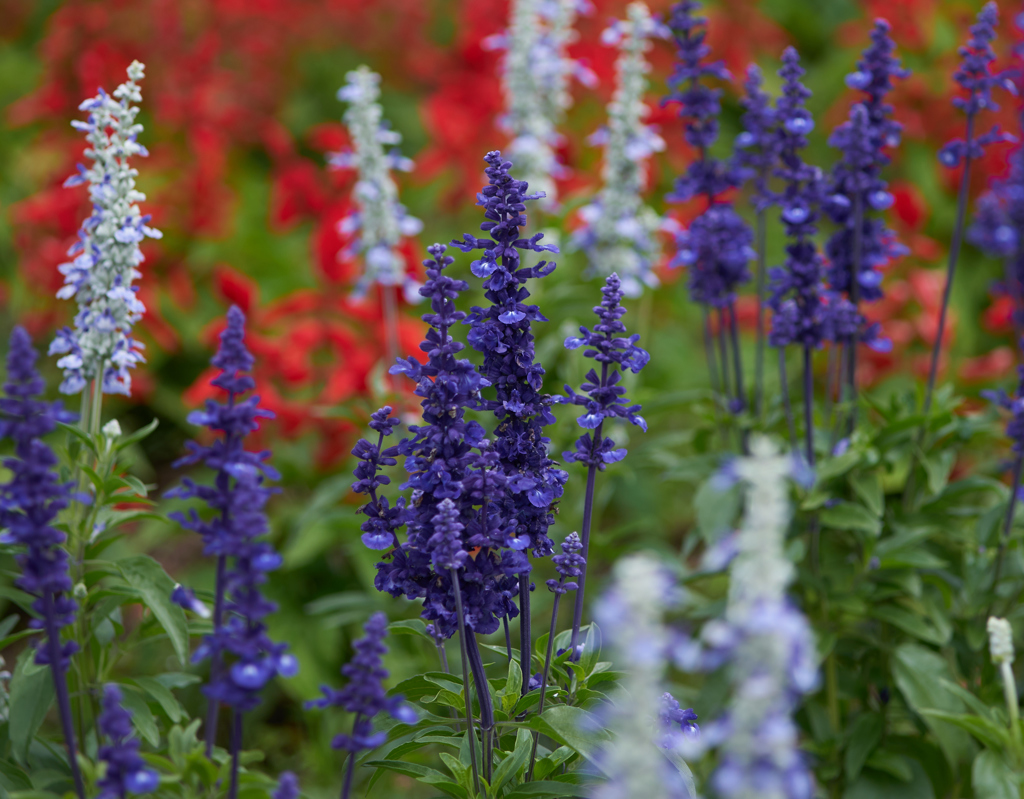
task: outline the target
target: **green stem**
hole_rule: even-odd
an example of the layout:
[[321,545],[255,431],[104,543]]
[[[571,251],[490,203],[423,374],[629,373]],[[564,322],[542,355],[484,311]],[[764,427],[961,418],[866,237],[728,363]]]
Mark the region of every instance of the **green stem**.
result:
[[1000,667],[1006,703],[1010,721],[1010,730],[1014,748],[1014,758],[1016,762],[1020,763],[1024,748],[1022,744],[1019,718],[1018,701],[1015,680],[1010,662],[1003,662]]

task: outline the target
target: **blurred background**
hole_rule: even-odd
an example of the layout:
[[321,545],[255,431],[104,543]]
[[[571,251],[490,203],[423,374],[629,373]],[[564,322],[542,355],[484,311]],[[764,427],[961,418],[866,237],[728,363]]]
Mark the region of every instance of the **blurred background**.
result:
[[[382,75],[383,109],[417,168],[399,178],[402,201],[425,227],[405,253],[416,270],[427,245],[477,231],[483,153],[508,144],[495,123],[504,106],[498,58],[480,42],[507,27],[507,3],[492,0],[0,0],[0,335],[21,322],[44,348],[56,328],[71,322],[72,305],[53,296],[63,281],[57,270],[89,209],[85,187],[61,187],[82,156],[83,138],[69,126],[82,100],[121,82],[132,59],[145,62],[140,138],[152,155],[135,161],[147,211],[165,238],[146,243],[140,295],[149,310],[139,329],[149,362],[135,373],[131,400],[110,400],[105,411],[131,430],[159,417],[161,426],[136,454],[134,470],[161,494],[179,479],[171,465],[192,433],[184,415],[209,395],[207,366],[225,310],[234,302],[247,313],[260,395],[277,416],[259,435],[285,477],[272,511],[274,539],[286,558],[269,591],[281,604],[271,635],[290,642],[303,664],[301,675],[274,688],[245,745],[266,750],[269,769],[295,768],[313,792],[338,782],[338,759],[327,746],[339,720],[300,711],[322,681],[335,683],[350,640],[373,609],[384,609],[392,619],[417,616],[417,608],[377,595],[372,586],[374,555],[359,544],[357,503],[349,491],[349,452],[371,412],[386,401],[415,410],[412,395],[395,397],[385,375],[382,315],[374,295],[357,302],[349,294],[362,265],[341,254],[347,243],[336,224],[350,209],[351,173],[328,169],[327,156],[349,144],[336,94],[348,70],[364,63]],[[888,221],[911,253],[887,270],[885,300],[871,309],[895,345],[889,354],[873,353],[861,363],[861,383],[900,390],[922,379],[934,336],[959,172],[939,167],[935,151],[962,129],[962,117],[950,104],[957,50],[981,0],[719,0],[707,3],[713,56],[723,59],[735,78],[725,88],[719,155],[727,156],[739,127],[738,91],[748,62],[761,63],[773,92],[781,51],[792,43],[802,53],[817,122],[807,159],[827,169],[836,159],[826,140],[851,105],[842,77],[853,70],[874,17],[885,16],[911,76],[892,95],[905,140],[887,174],[895,201]],[[652,363],[629,387],[650,422],[650,433],[615,431],[632,455],[600,480],[594,562],[603,568],[624,551],[647,545],[674,555],[695,523],[692,486],[710,467],[708,419],[692,409],[708,393],[698,313],[685,294],[685,276],[661,266],[662,288],[631,304],[627,322],[652,352]],[[562,242],[577,223],[575,211],[599,189],[601,151],[585,140],[602,123],[614,85],[615,48],[600,43],[609,18],[623,16],[626,0],[594,0],[595,11],[578,22],[579,39],[570,50],[599,76],[596,88],[575,87],[561,154],[571,173],[560,184],[560,211],[531,214],[530,227]],[[972,398],[985,386],[1011,380],[1015,363],[1007,298],[992,294],[1002,266],[967,246],[958,275],[945,371]],[[598,283],[582,281],[583,256],[562,254],[557,271],[534,291],[549,322],[536,327],[549,392],[580,381],[584,366],[561,347],[598,301]],[[697,207],[665,206],[662,196],[692,157],[674,109],[660,106],[674,50],[660,41],[651,52],[650,116],[669,145],[650,170],[649,203],[686,223]],[[211,578],[195,537],[167,523],[140,524],[127,545],[156,555],[175,577],[203,586]],[[390,663],[396,682],[434,656],[410,639],[395,638]],[[558,540],[580,523],[582,476],[573,470],[553,536]],[[1007,171],[1008,144],[990,148],[971,180],[973,195]],[[402,305],[401,349],[414,353],[424,328],[417,308]],[[1020,5],[1001,1],[1004,23],[997,51],[1006,57],[1018,32],[1011,23]],[[578,435],[570,410],[552,434],[559,453]],[[739,306],[750,351],[756,303],[748,294]],[[781,238],[772,227],[769,264],[781,261]],[[456,274],[469,278],[469,257],[456,253]],[[1017,133],[1014,109],[1006,107],[998,120]],[[652,11],[667,11],[669,0],[653,0]],[[465,306],[480,299],[477,280]]]

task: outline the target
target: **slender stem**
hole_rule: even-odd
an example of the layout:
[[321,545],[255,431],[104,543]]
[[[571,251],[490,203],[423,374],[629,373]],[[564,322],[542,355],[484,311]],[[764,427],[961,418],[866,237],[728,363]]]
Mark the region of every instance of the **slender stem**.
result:
[[789,434],[791,448],[795,453],[797,446],[797,440],[794,417],[789,395],[789,389],[786,365],[785,347],[778,347],[779,358],[780,388]]
[[489,782],[491,778],[491,769],[493,761],[493,746],[494,712],[490,690],[475,634],[471,629],[466,631],[466,642],[467,652],[476,690],[480,712],[480,726],[483,737],[483,756],[482,769],[484,779]]
[[58,706],[58,712],[68,754],[68,759],[78,799],[85,799],[85,789],[82,776],[77,760],[77,748],[73,725],[70,701],[63,664],[63,654],[58,626],[55,617],[56,613],[53,592],[46,591],[43,597],[44,607],[43,620],[46,637],[46,643]]
[[1014,463],[1011,490],[993,573],[992,596],[986,614],[986,618],[992,614],[992,610],[996,600],[999,582],[1006,551],[1014,519],[1018,492],[1024,466],[1024,450],[1018,453]]
[[826,661],[826,676],[827,710],[830,723],[834,732],[840,733],[840,710],[838,696],[838,676],[835,652],[831,652]]
[[756,345],[755,370],[754,415],[760,419],[762,411],[764,387],[765,316],[766,272],[766,215],[764,209],[759,209],[757,213],[756,231],[758,276],[757,277],[757,340]]
[[447,655],[443,644],[439,642],[436,644],[442,669],[444,673],[448,674],[450,673]]
[[[542,673],[540,688],[540,696],[538,708],[538,716],[543,714],[546,696],[546,690],[552,656],[561,593],[555,593],[551,617],[551,621],[544,666]],[[540,734],[535,730],[530,760],[525,782],[532,782]]]
[[89,430],[90,435],[95,436],[100,430],[102,417],[103,379],[102,380],[103,367],[101,367],[99,376],[93,382],[93,394],[90,407]]
[[507,659],[510,664],[513,658],[511,644],[511,639],[508,616],[507,613],[502,619],[505,639],[507,654]]
[[805,433],[807,462],[810,466],[814,466],[815,461],[814,444],[813,405],[813,383],[812,360],[812,349],[808,346],[804,346],[804,398]]
[[[864,213],[862,192],[858,190],[855,195],[854,207],[853,260],[851,271],[849,292],[851,301],[859,313],[860,290],[859,278],[861,273],[863,257],[863,225]],[[850,404],[847,426],[847,435],[852,435],[857,422],[857,392],[856,377],[858,336],[855,334],[849,338],[846,366],[846,379]]]
[[[341,799],[349,799],[354,776],[355,768],[356,754],[353,750],[349,755],[344,781],[341,794]],[[353,730],[356,729],[360,721],[361,713],[356,713],[353,722]]]
[[[522,688],[522,695],[527,694],[531,665],[532,636],[531,621],[531,596],[529,572],[519,575],[520,617],[520,665],[523,677]],[[511,649],[509,645],[509,658],[511,661]]]
[[735,302],[730,302],[728,307],[729,325],[729,331],[733,361],[737,401],[741,409],[746,408],[746,403],[741,354],[739,346],[739,336]]
[[729,360],[727,355],[726,342],[726,322],[723,308],[717,308],[718,320],[717,335],[719,354],[721,366],[722,386],[729,410],[732,410],[732,401],[733,397],[732,388],[729,378]]
[[958,259],[962,243],[968,199],[971,159],[971,151],[973,140],[974,114],[968,114],[965,147],[966,152],[964,168],[959,189],[956,222],[947,264],[946,279],[935,341],[933,348],[923,410],[923,417],[919,437],[923,437],[932,402],[948,309]]
[[721,413],[721,407],[723,403],[723,396],[718,377],[718,373],[710,324],[710,316],[707,306],[702,305],[703,327],[703,340],[708,369],[710,385],[715,398],[714,407],[714,414],[723,444],[727,444],[727,431]]
[[[224,595],[224,587],[226,567],[226,555],[219,555],[217,561],[215,588],[215,601],[212,622],[214,636],[218,633],[223,623]],[[216,737],[218,722],[219,701],[211,696],[208,701],[206,720],[204,733],[206,758],[211,759]],[[210,670],[210,683],[219,679],[222,661],[220,650],[218,649],[212,654]]]
[[464,691],[465,710],[470,752],[471,766],[475,792],[480,793],[479,771],[476,750],[476,739],[470,692],[469,670],[469,661],[467,641],[467,637],[461,592],[457,571],[451,568],[449,572],[453,587],[460,640],[462,672]]
[[834,342],[827,349],[826,378],[825,382],[826,388],[824,395],[823,412],[823,418],[826,423],[830,423],[833,413],[834,399],[837,395],[837,383],[841,381],[842,363],[843,363],[842,350],[843,346],[841,342]]
[[229,792],[228,795],[229,799],[237,799],[238,793],[239,767],[240,752],[242,743],[242,723],[243,713],[236,708],[233,712],[231,743],[231,768]]
[[1019,717],[1018,699],[1015,680],[1011,664],[1007,662],[1002,662],[1000,667],[1005,699],[1009,716],[1010,730],[1014,746],[1014,759],[1019,761],[1022,753],[1022,744]]
[[[384,322],[387,359],[388,357],[387,370],[396,362],[399,356],[399,338],[396,287],[392,285],[380,285]],[[397,392],[399,388],[399,376],[395,375],[391,377],[393,389]]]
[[[591,463],[588,468],[581,537],[582,549],[581,554],[585,561],[581,567],[581,573],[577,581],[578,585],[574,606],[572,634],[570,647],[572,652],[570,656],[573,660],[578,660],[580,655],[579,646],[579,637],[582,624],[586,580],[593,507],[595,485],[597,468],[595,463]],[[594,430],[593,443],[591,451],[592,455],[598,451],[603,426],[603,422]]]

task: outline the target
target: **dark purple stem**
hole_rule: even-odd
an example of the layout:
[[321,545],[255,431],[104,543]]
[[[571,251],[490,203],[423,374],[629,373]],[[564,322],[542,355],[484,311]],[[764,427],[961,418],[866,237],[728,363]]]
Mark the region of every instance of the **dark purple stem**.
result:
[[757,299],[758,303],[757,316],[757,340],[756,345],[755,368],[754,415],[760,417],[762,409],[764,386],[765,317],[766,269],[766,215],[764,210],[757,210],[757,248],[758,256]]
[[58,712],[68,754],[68,759],[78,799],[85,799],[86,795],[83,779],[77,760],[77,750],[72,718],[71,704],[64,671],[62,651],[58,626],[56,622],[53,593],[47,591],[44,595],[44,628],[46,636],[46,644],[58,707]]
[[511,643],[511,639],[508,616],[507,614],[502,618],[504,631],[508,661],[511,662],[513,658]]
[[[524,677],[522,689],[522,695],[526,694],[528,686],[528,677],[530,673],[532,641],[531,618],[531,598],[529,573],[519,575],[520,617],[520,665]],[[509,647],[509,657],[511,661],[511,651]]]
[[[540,695],[538,709],[538,716],[543,714],[546,696],[546,690],[552,656],[561,593],[555,593],[554,598],[545,661],[542,673],[540,688]],[[532,782],[540,732],[534,732],[534,736],[529,767],[527,772],[526,783]],[[564,576],[560,582],[564,584]]]
[[490,783],[493,757],[494,710],[490,690],[475,634],[471,629],[466,631],[466,644],[469,663],[473,676],[480,712],[480,726],[483,738],[483,778]]
[[480,792],[479,772],[476,749],[475,730],[470,693],[469,672],[469,659],[467,641],[467,634],[460,586],[457,570],[450,568],[449,573],[453,585],[460,641],[464,700],[470,751],[471,767],[475,793]]
[[[592,462],[588,467],[587,479],[581,537],[582,548],[581,553],[585,561],[581,566],[581,573],[577,579],[578,587],[575,598],[571,644],[572,653],[570,657],[574,660],[578,660],[580,653],[578,648],[580,629],[582,624],[587,568],[589,560],[589,547],[597,466]],[[603,425],[603,420],[595,430],[593,438],[592,453],[597,453],[600,442]]]
[[967,122],[964,169],[959,190],[956,223],[952,239],[946,274],[946,280],[935,341],[933,348],[923,410],[923,417],[919,434],[919,438],[924,435],[932,402],[947,315],[957,263],[962,243],[967,208],[974,123],[974,114],[968,114]]
[[[215,587],[215,602],[212,622],[214,637],[219,632],[223,621],[224,589],[226,562],[226,556],[220,555],[217,560]],[[204,730],[206,758],[210,759],[215,741],[218,723],[219,702],[215,697],[210,697],[208,703],[205,732]],[[221,653],[218,648],[211,657],[210,678],[211,683],[219,678],[221,665]]]
[[729,329],[735,377],[736,397],[741,410],[746,407],[746,400],[739,340],[738,325],[734,300],[730,302],[728,307]]
[[797,440],[794,417],[790,400],[788,380],[786,365],[785,347],[778,347],[779,358],[780,388],[789,434],[791,450],[796,451],[797,446],[796,442]]
[[722,385],[727,404],[731,406],[731,401],[733,396],[729,379],[729,361],[727,353],[726,340],[726,328],[727,326],[723,307],[717,308],[718,316],[718,327],[717,334],[719,353],[721,365]]
[[231,742],[231,768],[229,794],[228,795],[229,799],[237,799],[238,793],[239,767],[240,753],[242,741],[242,723],[243,713],[236,709],[233,712]]
[[[859,279],[863,257],[863,202],[862,193],[858,190],[855,196],[854,215],[854,246],[852,271],[850,281],[850,298],[855,308],[859,309],[860,294]],[[856,378],[858,337],[855,333],[848,341],[848,350],[846,364],[847,371],[846,376],[848,391],[847,398],[850,402],[850,407],[847,428],[847,435],[852,435],[857,422],[857,391]]]
[[[352,751],[349,755],[344,781],[341,794],[341,799],[349,799],[354,776],[356,756],[356,752]],[[356,712],[353,722],[353,730],[355,730],[360,720],[361,714]]]
[[805,345],[804,352],[803,376],[804,380],[804,405],[806,449],[808,465],[813,466],[815,462],[814,443],[813,410],[813,383],[812,360],[812,348]]

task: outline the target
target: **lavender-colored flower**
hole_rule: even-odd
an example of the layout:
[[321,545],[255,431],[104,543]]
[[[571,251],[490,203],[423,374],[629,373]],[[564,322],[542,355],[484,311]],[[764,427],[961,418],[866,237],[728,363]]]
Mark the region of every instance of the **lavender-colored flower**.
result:
[[781,216],[790,240],[785,265],[770,270],[772,282],[769,304],[774,311],[769,341],[775,347],[797,344],[807,349],[814,349],[837,335],[847,337],[856,332],[856,315],[849,330],[850,315],[841,313],[848,301],[839,297],[827,295],[822,284],[823,260],[814,242],[822,196],[823,178],[819,169],[804,162],[800,154],[807,144],[807,135],[814,127],[813,118],[803,105],[810,93],[799,80],[804,73],[796,50],[790,46],[783,55],[783,66],[779,73],[784,82],[782,95],[777,104],[781,162],[776,174],[786,182],[779,200],[782,210]]
[[26,548],[14,558],[21,571],[14,585],[36,598],[32,607],[41,617],[30,622],[32,627],[43,630],[46,642],[37,649],[35,660],[38,665],[48,664],[63,673],[77,647],[74,641],[60,642],[60,629],[74,622],[77,605],[70,595],[72,587],[67,552],[61,547],[67,536],[53,525],[70,500],[70,486],[60,481],[57,471],[58,459],[42,438],[56,428],[58,422],[72,422],[75,416],[63,410],[60,402],[51,403],[38,399],[45,386],[35,366],[38,356],[26,331],[18,325],[11,334],[7,359],[7,381],[4,386],[5,395],[0,401],[0,436],[14,441],[14,455],[3,460],[3,465],[10,473],[10,479],[0,487],[0,543]]
[[459,514],[454,502],[449,497],[438,503],[438,513],[433,518],[433,534],[428,543],[431,549],[432,564],[439,574],[448,570],[461,568],[469,555],[462,547],[461,534],[465,527],[459,522]]
[[387,633],[387,617],[379,612],[374,614],[364,626],[366,635],[354,643],[355,653],[351,661],[342,668],[341,672],[349,681],[341,690],[322,685],[323,698],[307,702],[307,708],[339,707],[355,715],[352,733],[337,735],[332,742],[332,748],[356,754],[361,751],[375,748],[387,739],[386,732],[373,732],[373,720],[380,712],[386,712],[397,721],[410,724],[416,722],[416,712],[399,696],[388,697],[382,682],[389,677],[381,662],[381,656],[387,652],[387,647],[382,643]]
[[676,253],[669,265],[673,267],[684,266],[689,269],[688,285],[691,298],[697,303],[719,309],[731,306],[735,301],[739,287],[752,279],[748,264],[755,255],[753,248],[753,234],[748,224],[736,212],[731,203],[715,203],[695,219],[688,229],[682,230],[676,236]]
[[299,799],[301,793],[298,778],[293,772],[285,771],[280,774],[277,788],[272,794],[272,799]]
[[[851,108],[849,119],[836,128],[828,142],[843,153],[829,179],[824,210],[840,228],[829,239],[825,249],[830,261],[828,279],[831,290],[847,294],[856,305],[861,300],[873,303],[882,297],[880,268],[908,252],[880,217],[870,214],[886,210],[894,201],[880,175],[882,168],[891,161],[886,151],[899,145],[902,126],[892,118],[893,108],[884,98],[893,90],[895,79],[905,79],[910,75],[893,53],[895,47],[889,35],[889,24],[881,19],[876,21],[871,35],[872,43],[864,52],[854,72],[847,76],[847,85],[864,93],[866,97]],[[858,270],[855,281],[852,276],[854,268]]]
[[[343,118],[353,140],[354,151],[332,154],[329,163],[338,168],[352,168],[359,176],[352,193],[358,210],[339,221],[339,230],[346,235],[358,233],[351,250],[361,254],[364,262],[364,273],[357,283],[354,293],[361,298],[374,283],[384,286],[402,286],[408,302],[418,301],[418,284],[406,275],[404,257],[396,250],[403,236],[416,236],[422,229],[422,221],[408,214],[398,199],[398,189],[391,175],[391,169],[410,172],[414,164],[397,150],[402,135],[391,129],[383,119],[379,102],[381,77],[364,66],[346,74],[347,84],[338,91],[338,99],[350,105]],[[393,146],[389,152],[385,152],[385,145]]]
[[955,97],[952,102],[955,107],[964,112],[968,122],[967,139],[953,139],[940,150],[938,156],[941,163],[948,167],[956,167],[966,158],[973,160],[981,156],[985,147],[995,142],[1013,139],[999,130],[998,124],[980,136],[974,136],[974,124],[977,114],[983,110],[998,110],[998,106],[991,96],[993,88],[1001,86],[1015,93],[1009,73],[991,71],[996,56],[991,44],[996,35],[995,29],[998,24],[998,5],[994,2],[988,2],[978,14],[976,23],[970,27],[970,37],[966,45],[959,49],[961,60],[953,78],[966,93],[966,97]]
[[574,580],[582,575],[582,568],[586,563],[584,556],[580,554],[583,545],[577,532],[573,532],[568,535],[561,545],[562,553],[553,556],[552,560],[560,579],[549,579],[546,584],[550,592],[561,595],[577,589],[578,585]]
[[702,5],[696,0],[681,0],[672,7],[667,24],[677,44],[677,65],[668,82],[671,93],[665,98],[665,102],[676,101],[680,103],[680,116],[687,120],[684,137],[688,143],[699,151],[699,156],[676,182],[674,192],[667,197],[670,201],[685,201],[700,195],[706,195],[710,206],[718,195],[740,184],[742,177],[734,165],[711,158],[707,152],[718,137],[721,90],[708,88],[704,82],[709,78],[727,81],[732,77],[720,61],[706,62],[710,49],[706,43],[707,19],[696,14]]
[[385,406],[371,415],[370,427],[380,434],[375,445],[361,438],[351,452],[360,461],[353,473],[357,479],[352,488],[355,493],[369,495],[369,502],[360,509],[367,519],[361,526],[362,533],[361,540],[369,549],[384,550],[398,544],[397,531],[403,524],[404,501],[400,500],[394,507],[390,506],[387,496],[378,494],[377,488],[391,483],[389,476],[378,473],[383,467],[392,466],[397,463],[392,451],[388,454],[382,450],[384,438],[392,433],[394,428],[400,424],[398,419],[390,417],[392,406]]
[[118,686],[109,683],[104,689],[103,710],[97,720],[98,731],[110,741],[99,748],[98,757],[106,766],[104,774],[97,782],[99,793],[96,799],[123,799],[128,794],[142,794],[154,792],[159,784],[159,774],[149,767],[139,753],[140,744],[134,734],[131,713],[122,707],[122,693]]
[[[437,562],[452,560],[455,542],[435,529],[441,503],[448,499],[458,511],[456,519],[463,550],[481,547],[475,558],[467,558],[459,572],[466,624],[473,632],[488,633],[498,628],[500,618],[518,613],[509,596],[519,587],[514,576],[527,567],[520,553],[504,549],[508,537],[500,512],[499,497],[488,496],[494,481],[484,473],[493,470],[482,426],[465,418],[466,409],[480,406],[480,389],[488,384],[468,360],[455,357],[464,347],[450,335],[451,327],[466,317],[454,307],[456,298],[468,285],[443,273],[454,260],[444,255],[446,248],[438,244],[428,249],[433,258],[425,262],[428,280],[419,292],[430,300],[432,312],[422,318],[431,326],[421,348],[429,357],[424,365],[414,358],[400,359],[390,372],[406,375],[418,383],[415,393],[422,398],[423,425],[410,427],[412,435],[382,454],[387,457],[402,455],[409,478],[400,488],[412,490],[414,501],[396,507],[400,512],[380,523],[392,531],[400,520],[407,526],[407,541],[396,544],[378,567],[376,587],[392,595],[424,600],[423,616],[443,637],[450,637],[458,627],[451,571],[433,569],[434,547],[441,547]],[[445,521],[448,532],[453,528],[450,517]]]
[[763,88],[764,79],[761,69],[755,64],[749,64],[744,85],[744,97],[740,102],[745,111],[741,119],[743,129],[734,142],[735,150],[734,159],[744,178],[754,180],[754,205],[757,210],[763,211],[775,201],[775,194],[771,189],[769,183],[777,164],[780,141],[777,129],[777,117],[769,95]]
[[72,422],[76,417],[64,411],[60,403],[49,403],[38,399],[45,386],[35,366],[38,356],[26,331],[20,325],[12,330],[7,357],[7,381],[4,386],[5,396],[0,399],[0,436],[14,442],[14,455],[3,459],[3,465],[11,476],[0,488],[0,544],[26,548],[14,558],[21,571],[14,585],[36,598],[31,608],[40,616],[30,622],[30,626],[43,631],[44,639],[35,656],[36,665],[49,665],[52,673],[60,718],[78,799],[85,799],[84,783],[78,766],[70,700],[65,676],[71,657],[78,649],[74,641],[61,642],[60,629],[74,622],[77,604],[70,595],[72,588],[68,555],[62,546],[67,536],[54,526],[59,513],[69,505],[71,485],[60,482],[56,468],[59,460],[41,437],[55,430],[58,422]]
[[582,63],[568,57],[566,49],[575,36],[574,24],[577,14],[589,11],[591,6],[588,0],[512,0],[508,32],[485,39],[484,46],[489,49],[503,49],[502,75],[506,106],[506,113],[499,122],[512,138],[510,152],[530,184],[542,190],[545,209],[553,209],[557,203],[554,179],[567,175],[565,166],[558,159],[557,148],[562,139],[557,128],[572,101],[568,80],[574,76],[586,85],[595,85],[596,77]]
[[593,309],[600,321],[592,331],[581,325],[581,336],[566,338],[565,345],[568,350],[586,347],[583,354],[601,364],[601,374],[591,368],[581,388],[582,394],[577,394],[569,385],[564,386],[569,395],[560,401],[584,407],[585,411],[577,420],[580,426],[589,431],[578,439],[575,451],[562,453],[566,460],[594,466],[600,470],[625,458],[626,450],[614,448],[614,441],[607,436],[602,436],[602,426],[606,419],[623,418],[646,432],[646,422],[639,414],[640,405],[629,405],[625,395],[625,388],[620,385],[621,376],[620,369],[637,373],[649,362],[649,353],[636,345],[640,335],[625,336],[626,328],[621,319],[626,311],[620,304],[623,296],[617,275],[611,274],[602,290],[603,298],[601,304]]
[[264,619],[278,607],[263,596],[260,588],[269,572],[281,566],[281,557],[264,538],[269,528],[264,508],[274,490],[265,483],[280,476],[267,462],[270,453],[245,450],[245,438],[258,428],[260,418],[274,418],[272,413],[259,407],[259,396],[241,397],[256,386],[249,373],[255,360],[245,347],[244,314],[234,305],[227,314],[227,326],[221,334],[219,350],[210,362],[222,371],[211,383],[228,393],[226,404],[207,399],[205,408],[188,414],[190,423],[207,427],[216,437],[211,445],[188,441],[189,454],[177,461],[176,466],[203,463],[217,474],[212,486],[199,485],[187,477],[168,496],[200,499],[215,513],[204,520],[195,510],[171,515],[181,526],[196,532],[203,538],[205,554],[218,558],[212,631],[193,654],[193,662],[212,659],[210,682],[203,688],[212,703],[207,730],[208,744],[215,725],[217,703],[223,703],[243,714],[259,705],[259,692],[274,675],[291,676],[297,671],[297,660],[286,652],[287,645],[274,643],[267,634]]
[[662,696],[659,714],[659,721],[664,735],[659,745],[666,749],[679,747],[678,738],[681,735],[689,739],[699,738],[700,729],[697,723],[697,714],[690,708],[682,708],[678,700],[673,697],[671,693],[666,692]]
[[142,276],[138,269],[144,259],[139,246],[145,238],[161,238],[161,233],[147,224],[150,218],[141,214],[138,203],[146,197],[134,187],[137,171],[128,164],[131,156],[149,154],[136,139],[143,127],[135,122],[142,96],[137,82],[144,77],[144,65],[135,60],[127,69],[128,80],[116,89],[112,96],[103,91],[80,105],[80,110],[90,112],[87,122],[73,121],[71,126],[85,132],[89,147],[85,154],[94,162],[89,169],[79,164],[78,173],[65,182],[66,187],[88,183],[93,212],[83,223],[76,243],[67,253],[74,259],[58,267],[66,279],[57,296],[63,299],[75,298],[78,305],[74,329],[62,328],[50,346],[49,353],[62,355],[57,364],[65,371],[60,390],[69,394],[81,392],[92,378],[101,378],[103,393],[131,394],[130,369],[143,360],[141,344],[132,337],[132,328],[145,311],[133,282]]
[[646,163],[652,154],[664,149],[665,143],[652,127],[643,122],[649,111],[643,99],[647,86],[646,74],[651,70],[644,55],[650,48],[650,38],[668,36],[668,29],[653,17],[643,3],[635,2],[628,5],[626,22],[615,21],[603,34],[605,44],[617,44],[621,52],[617,64],[618,86],[608,107],[608,124],[589,138],[590,143],[604,145],[603,187],[593,202],[580,209],[579,215],[584,224],[572,235],[571,246],[587,253],[588,274],[604,277],[614,272],[620,275],[626,296],[638,297],[645,286],[654,287],[659,284],[652,269],[660,254],[657,231],[672,229],[672,225],[643,202],[642,193],[646,177]]

